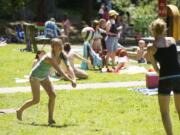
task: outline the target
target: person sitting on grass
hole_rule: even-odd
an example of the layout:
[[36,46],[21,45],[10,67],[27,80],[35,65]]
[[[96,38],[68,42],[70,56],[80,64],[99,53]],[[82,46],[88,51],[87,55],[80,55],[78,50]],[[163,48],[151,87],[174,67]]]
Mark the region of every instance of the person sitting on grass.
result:
[[145,63],[145,57],[144,59],[145,51],[145,41],[143,40],[139,40],[138,42],[137,55],[137,59],[138,63]]
[[119,48],[118,48],[116,52],[116,56],[118,57],[117,60],[117,65],[114,70],[114,72],[119,72],[120,70],[125,68],[127,63],[128,63],[128,55],[126,51],[126,50]]
[[53,40],[52,38],[51,51],[51,52],[44,55],[33,68],[30,74],[30,78],[29,78],[31,86],[32,94],[32,99],[25,101],[25,103],[19,108],[18,108],[16,112],[18,121],[19,120],[22,120],[22,115],[24,111],[25,110],[35,104],[39,103],[40,99],[40,85],[44,88],[49,97],[48,110],[48,123],[50,124],[54,124],[55,122],[53,116],[55,104],[55,100],[56,96],[53,86],[49,78],[49,72],[51,67],[54,67],[58,73],[62,74],[65,78],[71,82],[72,86],[72,87],[76,87],[76,79],[74,75],[74,73],[70,66],[69,67],[69,71],[70,69],[72,75],[71,79],[60,67],[59,69],[59,65],[61,61],[65,55],[63,55],[63,44],[61,39],[55,38]]
[[74,71],[76,77],[80,79],[87,79],[88,78],[88,74],[83,70],[79,69],[80,68],[75,67],[74,63],[75,59],[76,58],[80,60],[82,60],[86,62],[90,62],[89,61],[81,56],[77,53],[71,50],[71,46],[70,43],[66,42],[64,45],[64,50],[67,54],[67,56],[69,60],[71,66]]
[[61,31],[56,24],[56,22],[55,18],[51,18],[51,19],[45,22],[45,27],[44,32],[46,37],[51,38],[59,38],[61,34]]
[[[94,34],[94,29],[91,27],[86,27],[82,29],[81,33],[84,40],[83,47],[83,57],[88,60],[89,57],[91,61],[91,65],[92,63],[94,70],[96,66],[99,67],[99,70],[102,66],[102,60],[100,56],[92,49],[91,45]],[[81,65],[81,68],[87,70],[89,69],[88,64],[87,62],[83,61]]]

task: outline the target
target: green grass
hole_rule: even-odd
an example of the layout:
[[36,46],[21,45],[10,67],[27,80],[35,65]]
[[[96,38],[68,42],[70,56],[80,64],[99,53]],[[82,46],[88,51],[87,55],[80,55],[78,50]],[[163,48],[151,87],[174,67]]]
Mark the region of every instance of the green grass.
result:
[[[16,120],[15,114],[0,114],[0,119],[1,123],[0,128],[0,135],[44,135],[42,134],[50,135],[54,134],[55,135],[165,135],[164,130],[162,124],[157,101],[157,96],[145,96],[139,93],[129,91],[125,88],[112,88],[110,89],[101,89],[81,91],[77,90],[73,91],[58,91],[57,94],[55,114],[55,119],[57,123],[52,127],[47,126],[47,104],[48,100],[47,96],[44,91],[41,94],[41,99],[40,104],[34,106],[28,109],[24,113],[23,117],[24,121],[20,122]],[[16,108],[20,106],[23,102],[31,97],[31,93],[17,93],[15,94],[0,94],[0,103],[0,108]],[[174,132],[177,135],[180,133],[180,124],[178,120],[177,114],[175,111],[173,99],[170,106]]]
[[23,45],[17,45],[11,44],[13,45],[8,45],[0,48],[0,65],[1,63],[0,70],[0,87],[7,86],[16,86],[15,82],[15,78],[17,77],[22,78],[25,77],[23,76],[29,73],[32,66],[32,62],[34,58],[34,54],[30,52],[20,52],[18,49],[26,47]]
[[[20,48],[24,48],[25,46],[21,44],[21,45],[10,44],[10,45],[5,46],[0,48],[0,65],[1,63],[0,70],[0,87],[4,87],[21,86],[26,86],[30,84],[26,83],[16,84],[15,79],[16,78],[24,78],[24,75],[28,75],[30,73],[34,57],[35,57],[35,54],[30,52],[20,52],[19,50]],[[98,71],[88,70],[90,71],[87,71],[89,75],[89,79],[85,80],[78,80],[78,83],[88,83],[99,82],[126,81],[134,81],[143,80],[145,79],[145,75],[141,73],[142,74],[129,75],[125,74],[105,73],[101,73]],[[57,84],[68,83],[62,80],[61,80],[55,83],[59,83]],[[140,65],[148,68],[149,66],[150,65],[142,64]],[[134,62],[133,65],[136,65]],[[77,63],[79,63],[78,60]]]
[[[44,91],[41,92],[41,99],[40,104],[34,106],[26,110],[24,113],[22,122],[17,121],[15,114],[0,114],[0,135],[66,135],[165,135],[161,120],[156,96],[145,96],[139,93],[127,90],[127,88],[109,88],[107,89],[97,89],[67,91],[57,91],[55,115],[56,124],[51,127],[47,125],[47,111],[48,97]],[[1,55],[0,64],[0,87],[3,87],[29,85],[28,83],[22,84],[15,84],[15,78],[22,78],[30,72],[32,64],[35,54],[28,52],[20,52],[19,49],[24,47],[24,45],[9,45],[0,48],[0,57]],[[89,79],[85,80],[78,80],[78,83],[122,81],[131,81],[144,80],[145,74],[137,74],[133,75],[108,73],[102,73],[90,70],[91,71],[87,71],[89,75]],[[23,102],[32,97],[30,93],[14,93],[12,94],[0,94],[0,109],[9,108],[17,108],[22,105]],[[173,99],[170,106],[174,132],[177,135],[180,133],[178,117],[174,106]],[[61,80],[55,83],[68,83]],[[142,64],[140,65],[149,68],[149,65]],[[134,65],[136,63],[130,63]]]

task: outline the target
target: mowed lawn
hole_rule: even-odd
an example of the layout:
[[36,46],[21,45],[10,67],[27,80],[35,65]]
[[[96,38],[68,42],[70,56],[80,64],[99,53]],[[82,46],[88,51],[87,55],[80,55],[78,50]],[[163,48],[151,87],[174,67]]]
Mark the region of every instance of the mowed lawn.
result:
[[[22,122],[16,120],[16,113],[6,114],[0,113],[0,135],[163,135],[165,134],[161,120],[157,100],[157,96],[146,96],[140,93],[129,91],[128,88],[102,88],[100,89],[77,90],[57,91],[55,114],[56,125],[52,126],[47,126],[47,113],[48,97],[44,91],[41,92],[41,99],[40,104],[34,106],[26,110],[24,113]],[[15,83],[15,78],[22,78],[30,72],[32,64],[35,54],[30,52],[20,52],[19,49],[24,47],[24,45],[9,45],[0,48],[0,57],[1,55],[0,64],[0,87],[29,86],[29,83],[19,84]],[[78,83],[108,82],[117,81],[142,81],[146,78],[144,73],[131,75],[123,74],[105,73],[101,73],[97,71],[88,71],[89,75],[89,79],[85,80],[78,80]],[[23,102],[32,97],[31,93],[15,93],[11,94],[0,94],[0,109],[17,108],[22,105]],[[173,127],[175,135],[179,135],[180,131],[180,125],[173,101],[171,99],[170,109],[173,123]],[[66,81],[61,80],[55,83],[59,84],[69,83]],[[149,65],[142,64],[139,66],[144,66],[149,69]]]
[[[19,83],[17,84],[15,80],[17,78],[23,79],[26,74],[27,76],[30,72],[32,68],[32,64],[35,57],[35,53],[29,52],[20,52],[20,48],[25,48],[25,45],[21,44],[22,45],[15,44],[11,44],[3,47],[0,47],[0,87],[4,87],[23,86],[27,86],[30,84],[28,83]],[[85,80],[78,80],[78,83],[85,83],[104,82],[115,82],[134,81],[142,81],[145,79],[145,75],[144,73],[134,74],[128,74],[106,73],[101,73],[100,71],[96,70],[97,71],[92,70],[88,70],[90,71],[87,71],[89,75],[89,78]],[[69,83],[67,81],[61,80],[54,83],[59,84]],[[140,64],[137,66],[143,66],[149,69],[150,65],[144,64]],[[132,65],[138,65],[135,63],[130,63],[129,66]],[[80,61],[75,61],[79,64],[80,64]],[[48,47],[45,48],[48,49]]]
[[[44,91],[41,94],[41,99],[40,104],[34,106],[26,110],[24,113],[22,122],[17,121],[14,113],[10,114],[0,114],[0,135],[67,135],[165,135],[164,130],[161,121],[157,100],[157,96],[146,96],[136,92],[129,91],[125,88],[113,88],[109,89],[84,90],[64,91],[58,91],[57,93],[55,115],[56,124],[52,127],[47,125],[47,108],[48,98]],[[0,108],[16,108],[20,106],[23,102],[31,97],[31,93],[18,93],[14,94],[0,94]],[[170,107],[175,135],[178,135],[180,132],[180,124],[175,110],[173,101],[172,100]]]

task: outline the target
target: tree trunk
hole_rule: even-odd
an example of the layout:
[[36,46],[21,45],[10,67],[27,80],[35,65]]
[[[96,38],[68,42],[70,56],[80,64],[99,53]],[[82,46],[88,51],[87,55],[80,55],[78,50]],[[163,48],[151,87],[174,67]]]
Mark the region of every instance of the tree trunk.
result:
[[55,0],[47,0],[47,4],[46,2],[47,6],[47,13],[48,11],[47,17],[49,18],[53,17],[57,19],[57,11],[56,13],[57,10],[56,9]]
[[83,0],[83,14],[82,12],[83,16],[82,19],[89,25],[91,25],[92,15],[93,1],[94,0]]
[[38,19],[36,20],[41,21],[46,21],[47,19],[47,7],[46,0],[38,0],[37,3],[37,17]]

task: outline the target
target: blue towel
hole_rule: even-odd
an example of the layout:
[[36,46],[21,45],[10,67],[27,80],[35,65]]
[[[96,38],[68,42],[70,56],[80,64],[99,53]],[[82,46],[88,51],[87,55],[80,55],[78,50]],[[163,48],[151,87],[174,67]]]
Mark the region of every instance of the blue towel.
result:
[[[96,66],[101,67],[102,65],[102,60],[100,56],[99,58],[99,56],[91,47],[89,41],[85,41],[83,45],[83,56],[85,59],[89,59],[88,58],[90,54],[93,58],[93,66]],[[88,70],[88,66],[87,62],[83,61],[81,65],[81,68],[85,70]]]

